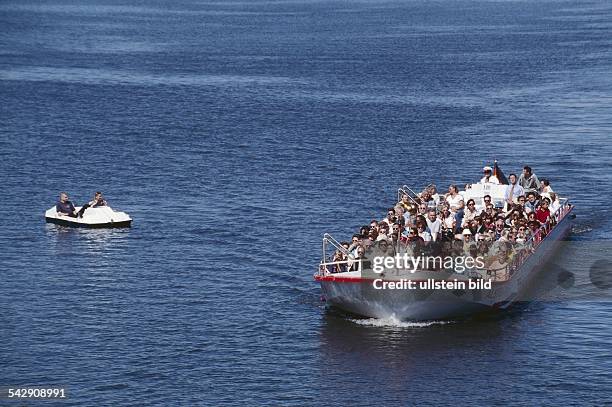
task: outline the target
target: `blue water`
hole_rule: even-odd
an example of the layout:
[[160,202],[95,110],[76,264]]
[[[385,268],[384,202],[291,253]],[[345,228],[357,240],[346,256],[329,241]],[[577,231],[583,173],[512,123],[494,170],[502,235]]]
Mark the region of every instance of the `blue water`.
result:
[[[609,258],[612,212],[606,195],[612,186],[612,5],[607,1],[215,1],[25,1],[0,3],[0,163],[1,183],[0,386],[50,385],[67,386],[70,399],[60,405],[377,405],[438,404],[599,405],[612,402],[612,317],[610,292],[591,285],[588,274],[593,258]],[[356,319],[325,308],[313,276],[319,260],[322,233],[345,238],[370,219],[383,216],[399,185],[466,183],[476,179],[484,162],[496,158],[508,173],[528,164],[578,207],[572,242],[554,261],[576,277],[571,288],[550,287],[553,298],[523,305],[506,313],[476,320],[421,324]],[[75,230],[44,224],[43,215],[63,189],[81,204],[101,189],[112,207],[128,212],[135,220],[131,230]]]

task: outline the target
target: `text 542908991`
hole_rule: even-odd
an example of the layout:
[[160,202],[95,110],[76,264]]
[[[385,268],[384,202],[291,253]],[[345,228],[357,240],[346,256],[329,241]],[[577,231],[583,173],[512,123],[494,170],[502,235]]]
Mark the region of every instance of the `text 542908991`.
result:
[[0,398],[7,399],[60,399],[67,398],[67,390],[63,387],[13,387],[15,388],[7,387],[0,390]]

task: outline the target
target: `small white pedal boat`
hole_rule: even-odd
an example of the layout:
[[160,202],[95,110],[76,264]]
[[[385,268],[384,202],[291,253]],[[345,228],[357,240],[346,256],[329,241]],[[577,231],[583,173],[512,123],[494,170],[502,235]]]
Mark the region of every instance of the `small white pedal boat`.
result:
[[[79,218],[59,215],[56,210],[55,205],[45,212],[45,218],[47,223],[54,223],[60,225],[73,227],[96,228],[111,228],[130,227],[132,220],[126,212],[118,212],[107,206],[88,208],[84,211],[83,217]],[[76,211],[80,211],[81,207],[76,207]]]

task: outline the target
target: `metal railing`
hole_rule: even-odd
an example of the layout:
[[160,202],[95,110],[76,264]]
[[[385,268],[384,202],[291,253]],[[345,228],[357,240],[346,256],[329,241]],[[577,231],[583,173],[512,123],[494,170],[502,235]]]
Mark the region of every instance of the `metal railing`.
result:
[[[523,244],[523,246],[518,254],[507,267],[505,271],[508,272],[508,279],[522,266],[539,245],[565,216],[566,216],[573,207],[567,198],[563,198],[563,202],[560,208],[553,214],[551,214],[549,220],[540,226]],[[554,219],[555,223],[551,225],[550,218]]]
[[400,202],[401,200],[402,195],[406,195],[417,207],[419,202],[415,199],[418,198],[418,194],[414,192],[411,188],[406,185],[401,186],[403,187],[398,188],[397,193],[397,201],[395,202]]
[[[318,275],[328,275],[342,272],[355,271],[361,273],[362,269],[362,259],[349,259],[340,261],[330,262],[321,261],[319,268]],[[346,265],[346,270],[338,270],[339,266],[343,266],[341,265]],[[332,267],[332,270],[328,269]],[[356,266],[356,268],[353,267]]]

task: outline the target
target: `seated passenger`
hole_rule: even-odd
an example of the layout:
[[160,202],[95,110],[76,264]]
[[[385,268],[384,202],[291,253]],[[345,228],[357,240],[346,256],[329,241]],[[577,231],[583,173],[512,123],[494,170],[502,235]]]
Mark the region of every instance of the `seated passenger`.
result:
[[550,194],[550,193],[554,192],[552,188],[548,179],[542,179],[541,182],[541,192]]
[[[357,255],[354,260],[366,260],[365,254],[366,250],[366,248],[365,247],[361,245],[357,247]],[[353,261],[349,271],[358,271],[360,262],[358,261]]]
[[449,187],[449,191],[445,199],[449,206],[451,211],[455,216],[457,232],[461,224],[465,205],[463,196],[460,194],[457,186],[452,183]]
[[405,212],[409,212],[409,211],[413,210],[414,204],[410,199],[408,195],[407,194],[403,194],[402,193],[400,202],[398,202],[398,205],[401,205]]
[[463,228],[467,227],[474,218],[479,214],[476,208],[474,199],[469,199],[466,204],[467,208],[465,209],[462,221],[462,223],[461,227]]
[[534,221],[538,223],[539,225],[539,221],[537,220],[535,212],[531,212],[527,214],[527,219],[528,223],[530,222],[534,222]]
[[[537,220],[530,220],[528,223],[528,228],[531,232],[531,234],[533,234],[537,232],[541,225],[540,224]],[[535,217],[535,214],[534,215]]]
[[425,223],[421,222],[417,222],[417,228],[418,236],[423,239],[424,242],[428,242],[432,241],[432,237],[430,233],[427,232],[427,228]]
[[526,232],[526,227],[524,226],[520,226],[518,229],[515,241],[520,244],[525,243],[527,239]]
[[442,223],[440,219],[438,219],[435,208],[428,211],[427,220],[426,218],[427,229],[430,234],[433,241],[437,241],[442,227]]
[[480,215],[483,216],[489,216],[493,219],[496,215],[493,204],[489,203],[488,203],[483,211]]
[[436,185],[432,184],[425,189],[427,190],[434,201],[436,206],[440,204],[440,197],[437,191],[437,189]]
[[436,203],[429,192],[426,189],[421,195],[420,200],[421,198],[421,203],[426,205],[429,208],[435,208],[437,204]]
[[65,192],[60,192],[59,200],[56,204],[56,211],[59,216],[63,216],[76,217],[77,213],[74,206]]
[[79,211],[77,214],[77,217],[81,218],[86,209],[91,208],[106,206],[107,206],[107,202],[104,199],[101,192],[99,192],[101,191],[95,192],[94,197],[91,201],[83,205],[83,206]]
[[93,208],[97,207],[106,206],[107,206],[107,202],[104,199],[102,193],[99,191],[94,194],[94,198],[93,200],[89,202],[89,206]]
[[525,211],[528,213],[534,212],[539,204],[539,202],[537,199],[536,193],[533,191],[531,191],[527,193],[527,202],[525,202]]
[[387,213],[387,217],[384,219],[383,219],[381,223],[386,223],[389,229],[394,224],[396,220],[395,209],[393,208],[389,208]]
[[503,219],[497,219],[495,222],[495,238],[496,240],[502,237],[503,231],[504,233],[505,223]]
[[389,234],[392,239],[395,237],[399,237],[401,234],[403,230],[403,225],[399,224],[400,223],[395,223],[392,227],[389,233]]
[[509,184],[506,189],[505,195],[505,199],[508,204],[516,203],[520,196],[524,194],[524,190],[522,186],[518,184],[518,180],[516,174],[511,173],[508,178]]
[[361,242],[361,235],[355,233],[352,237],[351,243],[347,249],[349,253],[352,257],[356,257],[357,255],[357,249]]
[[534,175],[530,166],[524,166],[523,173],[519,176],[518,183],[525,191],[538,191],[540,188],[540,182],[535,174]]
[[544,198],[538,207],[535,212],[535,216],[536,220],[540,222],[541,224],[546,223],[549,219],[551,214],[549,208],[550,201],[548,198]]
[[481,184],[491,183],[494,184],[501,184],[496,176],[492,174],[492,169],[490,166],[486,166],[484,167],[483,168],[483,172],[484,176],[483,177],[479,182]]
[[471,250],[475,249],[477,246],[473,235],[470,229],[466,228],[467,229],[464,229],[462,233],[463,243],[463,251],[466,255],[470,255]]
[[360,228],[359,236],[360,235],[361,240],[366,239],[367,239],[370,229],[370,227],[366,225],[365,225]]
[[455,217],[451,212],[449,208],[448,204],[444,204],[444,205],[441,212],[439,216],[443,223],[444,228],[449,229],[452,231],[456,230],[455,229],[456,223]]
[[487,205],[490,204],[492,199],[490,195],[485,195],[482,200],[481,205],[481,206],[483,209],[486,208]]
[[346,263],[343,263],[346,259],[345,255],[339,250],[336,250],[332,259],[332,263],[336,263],[334,264],[333,264],[331,269],[331,273],[339,273],[347,271],[348,267]]
[[406,221],[404,214],[405,213],[403,207],[399,205],[396,205],[394,209],[395,210],[396,218],[396,224],[405,225]]
[[550,205],[550,210],[552,215],[554,215],[558,210],[561,206],[559,201],[557,198],[557,194],[553,192],[550,192],[549,194],[551,202]]
[[376,241],[378,237],[378,233],[376,229],[371,229],[368,234],[367,238],[362,240],[360,245],[366,249],[367,249],[373,245]]
[[521,215],[519,211],[513,210],[507,215],[506,220],[506,224],[507,226],[516,227],[520,221],[521,219]]
[[370,230],[374,229],[378,231],[379,229],[379,222],[377,220],[373,219],[374,220],[371,220],[369,227]]
[[498,250],[488,257],[486,267],[488,273],[494,281],[504,281],[508,280],[510,276],[509,272],[508,263],[508,257],[507,252],[503,250]]
[[486,230],[487,231],[494,230],[495,226],[493,222],[493,218],[490,216],[486,214],[483,215],[481,215],[482,221],[482,229],[484,229],[484,230],[480,232],[482,233]]
[[422,240],[418,235],[418,230],[416,226],[408,228],[406,228],[402,234],[402,235],[408,243],[417,240]]
[[419,204],[418,208],[417,217],[420,216],[426,216],[428,211],[428,207],[426,203],[423,202]]
[[377,235],[376,241],[382,241],[380,240],[390,241],[389,234],[389,232],[390,228],[386,222],[381,222],[380,227],[378,231],[378,237]]

